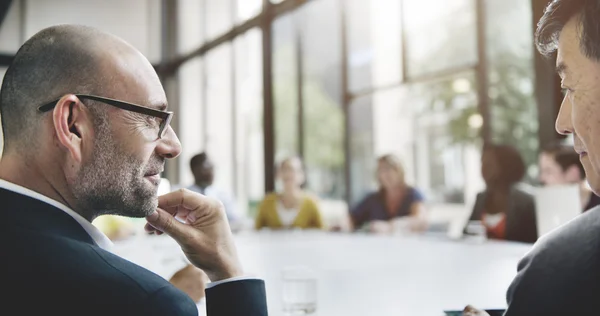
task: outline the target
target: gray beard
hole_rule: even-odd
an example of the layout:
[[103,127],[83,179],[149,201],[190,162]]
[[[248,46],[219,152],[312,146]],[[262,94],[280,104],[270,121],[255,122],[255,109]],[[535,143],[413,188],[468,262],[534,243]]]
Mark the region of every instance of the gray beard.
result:
[[72,191],[82,209],[84,217],[92,219],[100,215],[111,214],[129,217],[144,217],[154,212],[157,206],[157,188],[149,184],[144,178],[146,168],[150,166],[162,166],[164,159],[154,155],[147,164],[130,154],[126,153],[112,137],[106,121],[96,128],[97,134],[105,137],[98,137],[94,146],[94,154],[91,161],[84,165],[80,169],[72,186]]

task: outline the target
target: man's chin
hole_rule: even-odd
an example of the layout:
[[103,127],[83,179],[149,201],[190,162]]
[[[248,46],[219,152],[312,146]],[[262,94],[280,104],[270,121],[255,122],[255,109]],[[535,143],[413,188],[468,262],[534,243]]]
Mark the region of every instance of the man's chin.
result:
[[156,209],[158,205],[158,199],[156,195],[146,199],[148,202],[143,204],[133,205],[126,207],[118,211],[117,214],[122,216],[136,218],[143,218],[153,213]]

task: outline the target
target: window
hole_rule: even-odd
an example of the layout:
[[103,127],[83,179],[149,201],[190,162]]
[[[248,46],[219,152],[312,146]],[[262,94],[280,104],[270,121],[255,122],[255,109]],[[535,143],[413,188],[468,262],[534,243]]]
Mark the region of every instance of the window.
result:
[[345,192],[344,169],[344,118],[341,103],[341,35],[339,8],[337,0],[322,0],[308,3],[299,10],[299,19],[301,28],[302,50],[302,93],[304,156],[307,172],[307,186],[309,190],[324,198],[343,199]]
[[206,113],[206,127],[207,131],[206,140],[206,150],[208,154],[213,159],[215,166],[215,184],[228,192],[234,192],[234,186],[233,133],[234,127],[233,123],[232,94],[232,47],[231,43],[226,43],[216,48],[208,53],[205,60],[206,74],[206,92],[207,96]]
[[207,39],[214,39],[227,32],[233,25],[233,19],[234,13],[232,0],[204,0],[205,4],[205,15],[201,18],[205,20],[206,32]]
[[349,82],[350,90],[356,92],[375,87],[379,87],[394,84],[399,84],[401,80],[401,24],[400,1],[376,0],[371,1],[357,0],[346,1],[347,23],[347,33]]
[[471,71],[425,83],[412,84],[407,86],[407,91],[402,100],[403,112],[411,112],[410,122],[405,121],[404,124],[411,125],[414,131],[413,138],[414,144],[413,149],[415,182],[425,194],[428,202],[463,203],[475,193],[465,189],[472,188],[476,191],[480,187],[473,179],[478,178],[479,168],[472,164],[467,164],[479,159],[477,152],[473,153],[473,148],[480,148],[479,137],[479,130],[481,126],[481,117],[478,113],[478,103],[474,75]]
[[178,0],[177,7],[177,36],[178,52],[183,54],[188,53],[201,46],[203,42],[204,28],[202,14],[204,9],[202,0]]
[[236,135],[236,152],[235,159],[237,174],[237,194],[238,201],[248,201],[248,204],[239,203],[240,212],[247,213],[253,218],[254,214],[254,206],[264,197],[264,156],[263,125],[263,99],[262,48],[262,35],[260,29],[252,29],[245,34],[236,38],[234,42],[236,84],[235,88],[236,96],[236,119],[235,123]]
[[180,179],[181,185],[186,186],[192,184],[194,181],[189,165],[190,159],[204,149],[204,139],[203,100],[202,59],[198,57],[180,66],[178,74],[179,84],[179,108],[176,114],[180,129],[185,131],[185,133],[179,133],[180,140],[183,145],[182,152],[178,158]]
[[533,42],[532,34],[531,5],[526,1],[515,0],[499,1],[486,0],[485,5],[486,19],[487,23],[486,40],[487,51],[490,110],[492,133],[493,141],[500,143],[511,144],[519,150],[530,170],[528,180],[536,179],[538,143],[538,120],[536,103],[534,91]]
[[297,38],[297,34],[294,22],[294,15],[290,14],[279,18],[272,24],[273,58],[273,95],[275,142],[275,162],[279,161],[285,157],[297,155],[299,154],[298,134],[299,130],[298,119],[299,114],[298,95],[298,85],[297,78],[298,72],[297,61],[298,57],[296,46]]
[[350,106],[350,155],[349,159],[351,174],[351,197],[350,204],[354,205],[360,201],[368,193],[376,189],[375,178],[376,167],[374,151],[374,138],[373,134],[374,128],[374,123],[372,100],[372,96],[368,95],[354,100]]
[[475,0],[404,0],[403,12],[406,41],[407,75],[412,78],[441,71],[474,65],[477,61]]
[[236,21],[241,22],[247,20],[256,16],[261,11],[262,7],[262,0],[235,0],[237,4],[237,10]]

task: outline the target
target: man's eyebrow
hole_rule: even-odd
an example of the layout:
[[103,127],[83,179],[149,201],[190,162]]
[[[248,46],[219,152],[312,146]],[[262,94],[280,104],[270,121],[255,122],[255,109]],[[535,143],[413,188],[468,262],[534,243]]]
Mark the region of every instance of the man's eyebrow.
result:
[[168,107],[166,103],[165,103],[159,102],[161,103],[150,103],[150,105],[146,107],[161,111],[166,111]]

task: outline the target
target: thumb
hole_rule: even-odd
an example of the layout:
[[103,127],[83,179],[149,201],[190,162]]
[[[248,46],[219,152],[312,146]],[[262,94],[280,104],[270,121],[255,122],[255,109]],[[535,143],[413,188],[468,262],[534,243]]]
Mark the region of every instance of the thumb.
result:
[[177,240],[181,238],[185,235],[190,233],[186,233],[186,231],[191,228],[180,222],[173,216],[169,213],[161,209],[157,208],[156,211],[146,217],[147,222],[158,230],[168,234],[168,235]]

